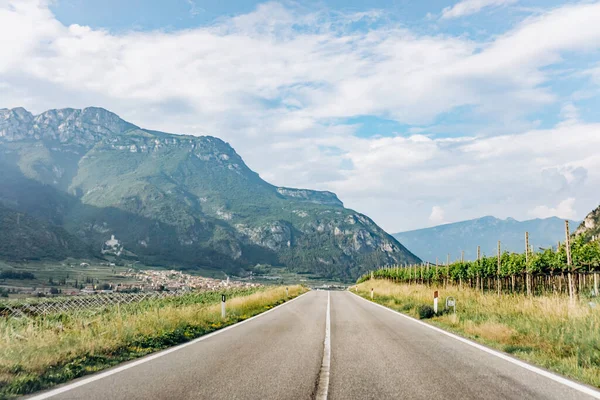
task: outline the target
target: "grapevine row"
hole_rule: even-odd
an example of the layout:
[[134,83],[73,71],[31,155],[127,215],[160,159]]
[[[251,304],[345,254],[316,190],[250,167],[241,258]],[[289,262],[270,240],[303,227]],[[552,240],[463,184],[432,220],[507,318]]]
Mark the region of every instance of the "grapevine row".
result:
[[503,252],[499,255],[488,257],[484,256],[474,261],[457,261],[443,265],[437,264],[404,265],[389,266],[366,273],[358,279],[358,284],[371,278],[391,280],[395,282],[424,284],[429,285],[437,284],[466,286],[484,291],[500,291],[514,293],[524,293],[529,295],[553,293],[567,293],[572,296],[581,293],[598,295],[598,275],[600,271],[600,240],[586,242],[583,237],[579,236],[571,240],[570,247],[572,261],[571,266],[568,265],[566,244],[561,244],[555,249],[546,249],[540,252],[530,252],[526,254]]

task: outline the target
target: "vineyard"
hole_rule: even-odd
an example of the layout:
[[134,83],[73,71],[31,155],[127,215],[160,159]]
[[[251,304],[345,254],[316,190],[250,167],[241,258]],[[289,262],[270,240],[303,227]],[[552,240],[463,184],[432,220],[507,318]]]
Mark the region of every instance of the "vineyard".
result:
[[372,278],[412,284],[465,286],[482,291],[495,291],[499,293],[522,293],[528,295],[567,294],[573,299],[580,295],[598,296],[598,291],[600,268],[600,240],[586,241],[584,237],[578,235],[568,243],[559,243],[556,248],[536,252],[530,251],[520,254],[500,251],[500,242],[498,254],[490,257],[483,256],[474,261],[461,260],[450,262],[449,257],[446,264],[430,264],[395,266],[381,268],[366,274],[358,279],[360,283]]

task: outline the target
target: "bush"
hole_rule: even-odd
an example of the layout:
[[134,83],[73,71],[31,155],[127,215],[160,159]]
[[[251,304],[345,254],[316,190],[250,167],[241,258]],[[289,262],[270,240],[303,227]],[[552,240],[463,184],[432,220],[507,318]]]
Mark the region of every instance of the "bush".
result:
[[432,307],[428,305],[422,305],[418,307],[417,311],[420,319],[426,319],[431,318],[435,315],[434,311]]

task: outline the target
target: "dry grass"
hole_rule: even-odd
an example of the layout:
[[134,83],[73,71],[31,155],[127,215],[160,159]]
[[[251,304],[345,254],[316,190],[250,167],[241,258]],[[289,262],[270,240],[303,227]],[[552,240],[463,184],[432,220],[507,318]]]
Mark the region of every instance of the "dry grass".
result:
[[[224,321],[221,317],[220,295],[213,294],[209,301],[200,295],[197,303],[192,299],[186,302],[168,302],[158,301],[101,311],[75,315],[68,314],[31,320],[0,320],[0,397],[9,394],[22,394],[110,366],[193,338],[250,317],[286,301],[285,287],[264,289],[249,295],[227,299],[228,316]],[[289,296],[294,297],[306,291],[302,286],[289,286]],[[54,378],[44,381],[49,374]],[[55,379],[56,372],[60,378]]]
[[416,308],[421,305],[433,305],[433,290],[439,290],[439,309],[443,310],[446,296],[453,296],[457,301],[457,314],[444,313],[431,319],[431,323],[509,353],[515,356],[600,388],[600,304],[594,309],[584,302],[573,305],[569,304],[568,298],[559,296],[537,297],[529,298],[519,295],[504,295],[499,298],[496,294],[485,294],[468,288],[448,287],[429,287],[418,285],[395,284],[384,280],[376,280],[362,283],[358,285],[359,294],[366,298],[370,299],[370,290],[374,287],[375,301],[389,307],[416,317]]
[[[512,339],[518,334],[515,330],[502,323],[487,321],[480,324],[476,324],[469,321],[465,325],[465,332],[473,336],[477,336],[500,343],[507,343],[512,342]],[[455,316],[454,321],[455,319],[454,325],[458,322]]]

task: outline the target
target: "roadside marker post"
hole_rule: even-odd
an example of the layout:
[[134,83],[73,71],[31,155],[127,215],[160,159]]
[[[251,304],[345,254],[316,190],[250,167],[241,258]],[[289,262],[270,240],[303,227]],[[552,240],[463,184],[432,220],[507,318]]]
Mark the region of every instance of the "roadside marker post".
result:
[[226,316],[226,295],[224,294],[222,295],[221,310],[221,314],[222,318],[225,318]]
[[438,312],[438,291],[434,291],[434,313],[437,314]]
[[374,290],[372,287],[371,292],[371,298],[373,301],[374,297]]
[[287,286],[286,289],[286,298],[289,298],[289,290]]
[[445,308],[446,310],[450,308],[451,307],[453,307],[454,311],[454,314],[456,314],[456,301],[453,296],[452,298],[450,296],[446,298]]

